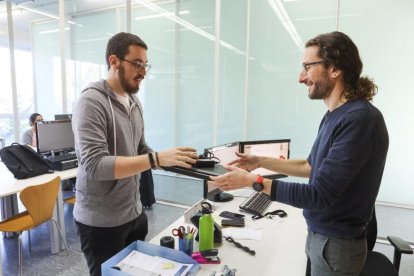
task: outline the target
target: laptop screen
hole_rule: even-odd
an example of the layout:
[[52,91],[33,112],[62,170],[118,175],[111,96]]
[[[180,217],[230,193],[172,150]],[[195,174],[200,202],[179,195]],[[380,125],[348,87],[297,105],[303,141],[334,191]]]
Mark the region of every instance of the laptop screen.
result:
[[74,135],[72,129],[71,120],[58,120],[56,121],[47,121],[37,122],[36,127],[37,149],[38,153],[43,154],[48,154],[69,151],[73,151],[75,146],[74,139]]
[[234,160],[238,158],[237,157],[234,153],[239,152],[239,142],[232,142],[234,143],[229,143],[218,146],[217,146],[210,148],[205,149],[208,150],[214,157],[218,159],[220,165],[225,165]]
[[[281,159],[288,159],[290,154],[290,139],[284,139],[280,140],[272,140],[250,141],[240,142],[240,152],[259,156],[263,156]],[[262,168],[257,169],[252,171],[253,174],[258,174],[270,178],[274,178],[286,176],[273,171]]]
[[72,114],[56,114],[54,115],[55,119],[56,120],[71,120],[72,118]]

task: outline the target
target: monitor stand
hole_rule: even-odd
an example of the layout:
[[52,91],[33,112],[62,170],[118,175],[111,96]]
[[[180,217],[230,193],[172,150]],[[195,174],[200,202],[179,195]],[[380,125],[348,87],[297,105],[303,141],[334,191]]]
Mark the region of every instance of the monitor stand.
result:
[[233,200],[234,197],[231,194],[223,192],[221,192],[214,195],[208,196],[207,199],[214,202],[227,202]]

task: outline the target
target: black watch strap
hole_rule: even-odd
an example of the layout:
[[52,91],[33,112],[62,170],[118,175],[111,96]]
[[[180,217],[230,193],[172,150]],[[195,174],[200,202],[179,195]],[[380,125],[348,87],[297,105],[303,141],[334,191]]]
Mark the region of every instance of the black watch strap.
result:
[[271,200],[276,201],[277,192],[277,188],[279,181],[275,179],[272,182],[271,191],[270,196]]

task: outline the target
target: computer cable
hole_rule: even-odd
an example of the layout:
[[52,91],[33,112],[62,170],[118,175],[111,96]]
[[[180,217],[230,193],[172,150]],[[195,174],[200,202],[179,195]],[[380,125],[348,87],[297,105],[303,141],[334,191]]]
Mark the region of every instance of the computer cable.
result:
[[244,246],[238,242],[237,242],[230,236],[227,237],[223,236],[226,240],[227,241],[234,244],[236,247],[241,249],[251,255],[253,256],[257,253],[255,251],[250,249],[249,247],[245,246]]
[[207,149],[205,149],[203,154],[199,156],[199,158],[204,159],[214,159],[216,163],[216,164],[220,163],[220,159],[216,157],[215,157],[213,153]]
[[262,219],[260,218],[266,217],[270,219],[271,219],[276,215],[280,217],[281,218],[283,218],[287,216],[287,214],[284,210],[278,209],[273,211],[265,213],[264,215],[256,215],[252,216],[252,219],[255,220]]

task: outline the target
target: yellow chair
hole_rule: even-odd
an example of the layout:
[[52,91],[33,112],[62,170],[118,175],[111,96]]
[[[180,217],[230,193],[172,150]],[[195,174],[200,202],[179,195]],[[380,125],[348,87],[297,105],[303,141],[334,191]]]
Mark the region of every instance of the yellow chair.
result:
[[[0,222],[0,231],[9,232],[18,232],[19,256],[19,263],[20,275],[22,275],[23,260],[22,257],[22,244],[21,235],[23,231],[30,230],[47,221],[52,220],[56,227],[69,255],[69,251],[65,239],[64,239],[60,228],[56,220],[52,217],[54,208],[60,187],[60,177],[56,177],[50,181],[42,184],[28,187],[24,189],[20,192],[20,200],[26,208],[28,210],[20,213]],[[30,238],[29,243],[30,245]]]
[[64,199],[64,203],[65,203],[69,204],[74,205],[76,201],[76,198],[77,197],[74,196]]

